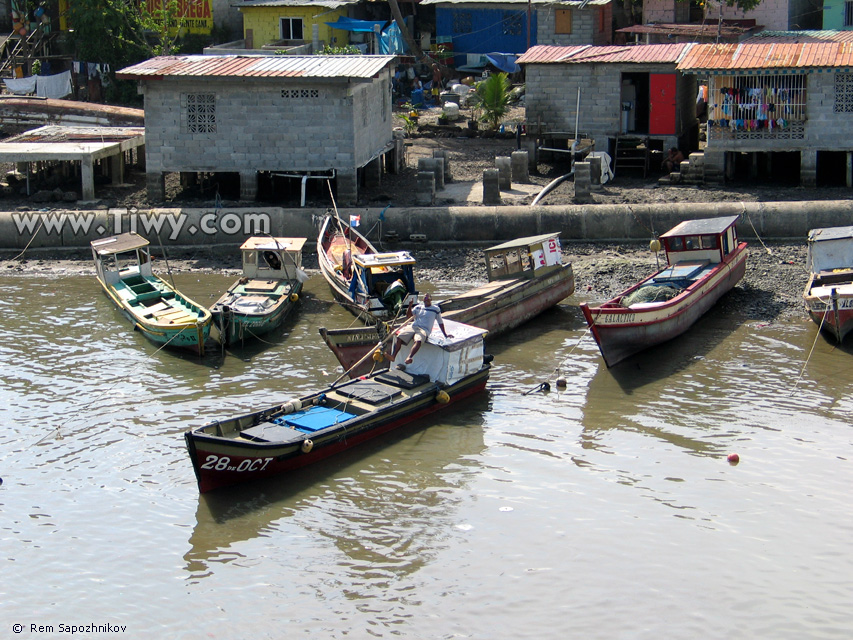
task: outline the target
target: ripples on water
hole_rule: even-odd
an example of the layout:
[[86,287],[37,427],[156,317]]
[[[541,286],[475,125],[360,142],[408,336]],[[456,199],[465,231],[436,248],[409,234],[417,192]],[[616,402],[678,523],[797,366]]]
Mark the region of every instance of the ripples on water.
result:
[[[850,635],[851,513],[850,352],[817,338],[813,326],[800,320],[771,324],[746,323],[732,312],[713,311],[687,336],[607,371],[573,301],[489,346],[496,357],[488,391],[458,410],[336,458],[301,475],[198,497],[181,432],[210,419],[300,394],[336,377],[335,363],[317,335],[318,326],[347,326],[353,319],[332,304],[320,278],[310,280],[299,311],[279,336],[224,358],[214,351],[202,359],[158,351],[113,311],[92,278],[0,278],[0,399],[5,410],[0,442],[1,623],[127,624],[130,636],[280,638],[284,633],[315,632],[325,637],[840,638]],[[200,302],[210,305],[231,279],[182,273],[177,284]],[[731,450],[742,456],[737,467],[725,462]],[[549,393],[535,390],[546,380],[553,386]],[[567,388],[557,389],[556,376],[565,376]]]

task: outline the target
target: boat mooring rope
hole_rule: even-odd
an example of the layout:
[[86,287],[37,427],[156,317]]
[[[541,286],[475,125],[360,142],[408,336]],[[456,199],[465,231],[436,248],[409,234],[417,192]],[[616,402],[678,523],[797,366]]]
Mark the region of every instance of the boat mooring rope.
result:
[[[826,307],[823,314],[818,330],[808,355],[794,384],[790,395],[793,395],[796,391],[796,389],[804,374],[805,370],[809,363],[817,342],[821,335],[822,328],[824,324],[827,312],[829,309],[829,303],[826,303]],[[821,302],[823,301],[819,298],[818,298]]]
[[14,261],[23,257],[26,252],[30,246],[37,236],[39,232],[42,228],[44,224],[44,218],[42,217],[41,221],[38,227],[32,236],[23,250],[17,255],[10,260]]

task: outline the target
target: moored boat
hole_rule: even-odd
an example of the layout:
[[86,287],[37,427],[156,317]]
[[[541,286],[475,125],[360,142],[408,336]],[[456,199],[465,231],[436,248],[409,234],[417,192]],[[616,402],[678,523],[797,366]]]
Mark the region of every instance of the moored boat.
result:
[[831,336],[840,344],[853,327],[853,227],[818,228],[809,230],[807,264],[809,275],[803,294],[806,310],[811,318],[823,332]]
[[220,341],[227,345],[261,336],[279,327],[297,302],[307,276],[302,269],[302,251],[306,238],[262,237],[249,237],[241,247],[243,274],[219,299],[211,308],[215,326],[219,329]]
[[95,240],[91,244],[97,279],[107,295],[134,327],[155,343],[171,347],[191,349],[203,355],[206,340],[209,336],[212,320],[210,312],[204,307],[182,294],[172,285],[153,273],[148,241],[134,232]]
[[184,433],[187,449],[202,493],[226,486],[276,475],[301,468],[389,432],[428,414],[450,407],[461,400],[483,390],[489,375],[491,358],[483,354],[483,338],[486,332],[475,327],[449,321],[445,323],[452,338],[444,337],[437,328],[404,371],[396,368],[339,384],[334,383],[314,393],[237,416],[208,423]]
[[598,345],[606,365],[610,367],[636,353],[669,340],[685,332],[725,293],[737,284],[744,276],[747,254],[746,243],[738,241],[736,229],[737,216],[684,221],[661,236],[668,263],[665,267],[605,303],[598,305],[580,304],[588,326]]
[[[535,236],[520,238],[485,249],[488,283],[437,303],[442,311],[442,317],[472,325],[488,330],[490,338],[510,330],[531,319],[574,293],[574,279],[572,265],[563,263],[558,231]],[[375,327],[353,327],[336,330],[321,328],[320,333],[345,370],[349,370],[382,340],[394,326],[379,325]],[[362,375],[369,370],[384,367],[387,363],[368,360],[352,370],[352,375]]]
[[335,299],[364,323],[370,325],[383,321],[392,321],[405,309],[409,301],[417,299],[413,273],[414,259],[407,251],[380,252],[361,234],[337,216],[327,215],[322,221],[317,242],[318,263],[322,274],[328,283]]

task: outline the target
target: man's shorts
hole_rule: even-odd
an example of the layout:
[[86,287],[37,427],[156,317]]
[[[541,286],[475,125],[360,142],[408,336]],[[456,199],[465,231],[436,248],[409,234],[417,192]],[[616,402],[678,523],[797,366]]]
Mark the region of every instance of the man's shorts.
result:
[[417,342],[425,342],[429,338],[427,333],[422,327],[414,327],[411,325],[407,325],[400,330],[397,337],[403,344],[408,344],[413,338]]

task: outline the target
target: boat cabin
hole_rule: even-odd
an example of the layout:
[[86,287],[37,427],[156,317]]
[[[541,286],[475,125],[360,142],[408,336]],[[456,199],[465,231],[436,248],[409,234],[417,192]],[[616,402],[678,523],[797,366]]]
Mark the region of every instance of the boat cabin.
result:
[[[127,233],[115,236],[92,241],[91,244],[97,275],[106,285],[113,286],[123,280],[131,289],[145,287],[150,288],[152,293],[155,289],[144,279],[152,276],[149,242],[144,238],[134,233]],[[146,292],[133,290],[138,295]]]
[[659,237],[663,242],[668,264],[673,266],[683,263],[719,264],[730,253],[738,248],[738,240],[735,226],[739,216],[733,216],[685,221]]
[[307,238],[263,237],[249,237],[240,248],[242,253],[243,275],[248,278],[265,280],[280,279],[293,280],[297,278],[297,273],[302,267],[302,250]]
[[831,271],[841,276],[840,272],[846,272],[846,278],[841,278],[849,280],[853,265],[853,226],[842,227],[820,228],[810,230],[808,237],[808,268],[811,273],[829,277]]
[[[484,339],[489,331],[470,325],[446,319],[444,324],[449,337],[444,337],[436,322],[430,335],[416,354],[412,363],[405,365],[405,373],[412,376],[422,376],[432,381],[450,385],[480,370],[484,362]],[[397,371],[397,364],[404,362],[410,349],[402,348],[390,370],[392,374]]]
[[411,296],[418,296],[415,287],[413,269],[416,260],[406,251],[397,252],[360,254],[352,256],[352,278],[350,282],[350,292],[359,302],[366,303],[368,299],[372,299],[371,307],[375,304],[392,308],[399,307]]
[[561,245],[559,239],[560,232],[546,234],[516,239],[484,250],[489,281],[522,278],[530,279],[536,277],[560,267],[562,263]]

